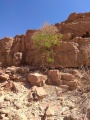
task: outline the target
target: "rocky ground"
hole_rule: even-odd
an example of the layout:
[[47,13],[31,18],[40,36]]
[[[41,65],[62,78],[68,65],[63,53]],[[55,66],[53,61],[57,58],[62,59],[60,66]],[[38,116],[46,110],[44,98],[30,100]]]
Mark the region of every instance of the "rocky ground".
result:
[[[37,51],[34,42],[32,39],[34,34],[37,30],[27,30],[25,34],[21,35],[17,35],[13,38],[7,37],[0,39],[0,120],[90,120],[90,68],[87,66],[90,66],[90,12],[86,13],[78,13],[80,14],[74,13],[70,14],[67,20],[61,23],[54,24],[54,26],[50,25],[46,28],[54,27],[53,28],[57,29],[59,33],[63,35],[62,40],[60,40],[60,46],[55,47],[54,64],[47,67],[54,68],[58,69],[47,70],[49,69],[35,68],[38,66],[43,66],[45,55],[44,58],[42,53],[36,63],[36,59]],[[12,67],[5,67],[10,66]],[[19,66],[21,67],[14,67]]]
[[[77,88],[73,87],[75,88],[71,90],[69,85],[61,85],[61,83],[57,85],[49,84],[45,84],[49,82],[47,82],[43,85],[39,86],[34,83],[35,84],[31,86],[31,84],[29,80],[27,79],[28,74],[31,74],[31,76],[33,72],[31,70],[31,73],[29,67],[13,67],[15,66],[4,69],[1,68],[0,77],[0,120],[90,120],[90,87],[89,82],[90,82],[88,78],[89,78],[89,69],[85,72],[86,71],[81,72],[83,70],[76,70],[80,72],[78,72],[83,74],[79,74],[78,75],[75,79],[79,77],[82,75],[82,78],[78,78],[78,82],[79,80]],[[73,70],[67,69],[63,69],[63,71],[58,71],[61,73],[62,72],[64,75],[68,73]],[[33,74],[39,76],[39,71],[38,74]],[[51,77],[47,75],[48,79]],[[58,70],[52,70],[55,72]],[[34,71],[34,73],[37,73],[37,71]],[[49,70],[49,74],[50,76],[50,72]]]

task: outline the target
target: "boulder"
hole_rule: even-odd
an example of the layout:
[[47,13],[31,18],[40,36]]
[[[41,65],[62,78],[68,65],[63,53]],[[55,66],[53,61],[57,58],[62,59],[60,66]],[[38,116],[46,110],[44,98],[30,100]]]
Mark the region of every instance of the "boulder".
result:
[[25,66],[26,67],[19,67],[17,71],[19,72],[17,73],[24,74],[25,74],[29,72],[29,67]]
[[63,89],[64,90],[68,90],[69,88],[69,86],[67,85],[60,85],[59,87]]
[[0,81],[6,81],[10,79],[8,74],[2,73],[0,73]]
[[9,80],[4,86],[4,88],[6,91],[10,91],[9,90],[15,93],[19,92],[18,91],[18,89],[15,83],[14,82]]
[[47,94],[43,87],[41,87],[33,86],[30,91],[28,95],[28,101],[31,102],[33,100],[37,101],[44,98],[44,96],[45,98]]
[[13,66],[9,67],[8,66],[5,70],[5,73],[9,73],[13,74],[16,73],[17,69],[17,67]]
[[10,74],[10,79],[13,80],[17,81],[18,80],[20,76],[16,75],[17,74],[12,74],[11,76]]
[[68,87],[69,85],[69,90],[75,90],[78,86],[77,81],[76,80],[72,81],[63,80],[63,84],[67,85]]
[[30,83],[31,85],[44,86],[46,79],[47,81],[47,76],[45,75],[43,75],[39,73],[29,73],[27,77],[27,79]]
[[10,75],[10,79],[16,82],[25,82],[26,80],[26,78],[20,75],[15,74],[11,74],[13,75]]
[[14,111],[12,115],[11,113],[9,116],[9,120],[13,117],[13,120],[28,120],[25,114],[20,112],[21,111]]
[[9,110],[1,109],[0,108],[0,113],[3,114],[9,114],[10,111]]
[[81,79],[83,76],[78,70],[72,70],[69,72],[77,78]]
[[43,87],[35,87],[37,88],[34,87],[35,90],[34,90],[37,94],[39,98],[44,98],[47,94]]
[[76,80],[75,76],[69,73],[62,73],[61,79],[62,77],[63,85],[69,86],[66,88],[68,89],[69,87],[69,90],[73,90],[77,88],[78,86],[77,80]]
[[47,108],[46,106],[45,115],[48,117],[53,116],[54,115],[54,111],[49,105]]
[[74,81],[75,80],[75,76],[69,73],[62,73],[62,79],[68,81]]
[[61,72],[60,74],[59,70],[50,70],[48,73],[48,78],[47,83],[50,84],[58,85],[62,84],[61,76]]

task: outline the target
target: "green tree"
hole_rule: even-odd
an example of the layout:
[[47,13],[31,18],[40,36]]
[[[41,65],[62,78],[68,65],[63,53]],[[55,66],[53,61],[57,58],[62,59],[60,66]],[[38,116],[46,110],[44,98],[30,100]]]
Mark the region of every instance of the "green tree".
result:
[[45,62],[43,63],[44,62],[40,63],[46,66],[50,65],[49,64],[54,62],[54,51],[55,47],[60,45],[61,40],[62,36],[63,35],[59,33],[57,27],[53,26],[49,24],[45,24],[41,29],[35,32],[32,38],[33,38],[34,42],[37,52],[37,53],[42,54],[44,54],[44,56],[42,60],[43,61]]

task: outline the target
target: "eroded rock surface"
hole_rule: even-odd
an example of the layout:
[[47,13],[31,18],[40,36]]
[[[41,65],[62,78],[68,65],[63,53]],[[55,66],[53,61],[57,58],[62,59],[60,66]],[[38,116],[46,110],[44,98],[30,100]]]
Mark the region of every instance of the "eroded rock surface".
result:
[[[59,66],[66,67],[79,67],[83,65],[85,65],[90,66],[90,13],[79,13],[81,14],[72,13],[68,18],[67,20],[61,23],[54,24],[58,29],[61,34],[62,32],[63,37],[62,38],[62,42],[59,47],[54,50],[55,52],[55,60],[54,67],[61,67]],[[23,35],[17,35],[13,38],[7,37],[3,39],[0,40],[0,65],[3,66],[10,66],[14,65],[18,66],[26,64],[29,65],[33,65],[37,65],[38,62],[39,66],[41,63],[42,54],[38,57],[40,58],[37,63],[35,64],[35,62],[36,56],[35,58],[36,53],[37,53],[34,45],[34,41],[32,39],[33,33],[34,35],[35,30],[29,30]]]

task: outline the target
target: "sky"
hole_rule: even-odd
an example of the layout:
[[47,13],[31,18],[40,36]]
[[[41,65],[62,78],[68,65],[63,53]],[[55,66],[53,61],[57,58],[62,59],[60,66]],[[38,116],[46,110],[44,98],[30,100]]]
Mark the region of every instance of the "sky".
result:
[[44,25],[45,23],[56,24],[54,23],[59,23],[67,19],[70,14],[74,12],[79,13],[90,12],[90,0],[0,0],[0,39],[5,37],[8,36],[13,37],[18,34],[25,34],[27,29],[38,29]]

